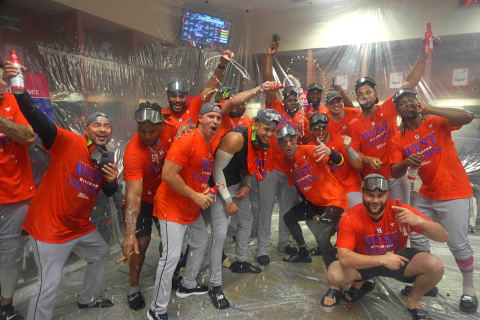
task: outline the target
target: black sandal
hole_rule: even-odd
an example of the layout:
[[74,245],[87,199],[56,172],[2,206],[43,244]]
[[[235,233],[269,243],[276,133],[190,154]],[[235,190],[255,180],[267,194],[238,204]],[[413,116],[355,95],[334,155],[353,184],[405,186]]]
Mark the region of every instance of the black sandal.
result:
[[[326,293],[323,297],[321,301],[322,306],[328,307],[332,307],[338,304],[339,303],[342,296],[342,292],[334,288],[329,288]],[[334,303],[331,305],[326,305],[324,301],[325,301],[325,297],[328,297],[332,299],[335,299],[335,303]]]
[[[438,295],[438,288],[436,287],[431,288],[428,292],[424,294],[424,296],[435,297]],[[407,285],[401,290],[401,294],[404,296],[408,296],[413,288],[413,286]]]
[[478,307],[478,300],[476,296],[462,295],[459,306],[461,310],[468,313],[472,313],[476,311]]
[[[375,288],[375,282],[367,281],[365,281],[362,285],[360,289],[354,288],[356,287],[351,286],[350,289],[344,292],[343,297],[344,301],[350,303],[356,302]],[[350,301],[345,295],[345,293],[349,295],[350,299]]]
[[408,309],[407,307],[407,309],[410,313],[411,314],[413,319],[416,320],[430,320],[431,318],[428,312],[424,310],[420,309]]

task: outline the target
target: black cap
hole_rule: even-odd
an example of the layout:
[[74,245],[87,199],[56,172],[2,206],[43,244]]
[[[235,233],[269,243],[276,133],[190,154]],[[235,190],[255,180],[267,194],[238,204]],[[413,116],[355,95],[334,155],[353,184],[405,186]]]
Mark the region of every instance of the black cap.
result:
[[307,86],[307,92],[312,90],[316,90],[314,89],[321,91],[319,92],[323,92],[323,88],[321,84],[316,82],[311,84]]
[[417,92],[414,90],[406,88],[402,89],[400,89],[400,90],[396,92],[393,98],[393,101],[397,106],[398,104],[402,98],[402,97],[406,96],[415,97],[413,98],[417,99]]
[[324,126],[328,126],[329,120],[328,116],[322,113],[316,112],[310,117],[309,122],[309,127],[312,128],[313,128],[319,125]]
[[355,91],[356,91],[362,86],[366,84],[370,85],[373,89],[376,89],[376,83],[372,78],[365,76],[367,77],[363,77],[357,80],[355,84]]
[[169,82],[166,89],[167,93],[178,93],[176,92],[187,94],[189,90],[188,90],[186,85],[183,81],[179,80],[176,80]]
[[326,103],[328,103],[332,101],[333,99],[338,98],[342,98],[342,95],[337,91],[329,91],[326,96]]
[[298,96],[298,92],[296,87],[294,86],[286,86],[283,90],[283,97],[284,99],[288,96],[292,94],[296,94],[294,95]]

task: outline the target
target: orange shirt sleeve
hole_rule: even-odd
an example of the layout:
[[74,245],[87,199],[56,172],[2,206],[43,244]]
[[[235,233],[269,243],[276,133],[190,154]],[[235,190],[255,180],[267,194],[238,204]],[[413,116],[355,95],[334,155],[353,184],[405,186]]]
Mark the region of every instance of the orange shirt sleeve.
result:
[[187,166],[191,153],[192,155],[192,146],[194,146],[194,141],[190,141],[194,139],[193,135],[183,135],[182,137],[174,141],[171,146],[167,154],[166,159],[167,159],[183,167]]
[[[79,138],[79,136],[72,132],[68,130],[61,128],[57,125],[57,134],[53,143],[50,149],[47,150],[48,152],[53,153],[61,153],[62,151],[63,150],[67,148],[72,141]],[[85,141],[85,146],[87,143],[87,141],[83,138]]]
[[403,157],[401,146],[399,139],[400,139],[399,136],[396,136],[392,141],[392,147],[390,156],[390,160],[391,164],[396,164],[401,162],[404,160]]
[[381,106],[382,107],[384,112],[389,116],[386,117],[390,119],[394,117],[396,122],[397,113],[397,109],[395,104],[393,101],[393,99],[394,95],[392,95],[384,101]]
[[124,179],[128,181],[136,181],[142,179],[144,175],[143,165],[142,162],[142,157],[138,156],[136,150],[129,149],[125,153],[123,158],[124,170]]
[[337,248],[343,248],[348,249],[353,251],[355,249],[356,241],[356,232],[353,219],[347,214],[343,216],[340,220],[337,239]]

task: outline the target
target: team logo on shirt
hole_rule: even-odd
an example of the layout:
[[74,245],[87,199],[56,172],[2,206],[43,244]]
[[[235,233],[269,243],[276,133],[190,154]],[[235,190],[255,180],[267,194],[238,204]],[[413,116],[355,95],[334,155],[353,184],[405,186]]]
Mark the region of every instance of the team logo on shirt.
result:
[[415,153],[422,154],[424,160],[432,157],[437,154],[441,153],[442,149],[437,143],[435,135],[435,132],[431,132],[421,137],[417,134],[414,136],[416,140],[413,144],[409,145],[403,149],[403,154],[407,157]]
[[382,229],[381,228],[377,228],[377,232],[380,233],[382,233]]
[[366,150],[374,148],[380,148],[384,146],[390,133],[390,129],[389,129],[385,120],[384,120],[375,126],[375,122],[372,123],[373,128],[370,129],[361,133],[361,135],[364,141],[362,145]]
[[212,161],[208,159],[202,159],[201,162],[201,166],[200,170],[194,173],[193,176],[194,180],[198,181],[202,183],[203,184],[201,185],[206,187],[210,178],[213,168],[213,161]]
[[312,172],[310,164],[307,164],[295,170],[291,173],[291,177],[292,179],[299,188],[303,188],[307,187],[312,184],[312,182],[317,180],[319,179],[317,175],[316,175]]
[[77,164],[76,170],[73,172],[71,177],[67,180],[67,184],[80,192],[78,197],[84,198],[86,194],[87,198],[98,193],[102,177],[101,176],[100,171],[81,161],[80,160]]
[[[362,249],[362,253],[368,255],[382,255],[390,251],[397,251],[400,247],[399,239],[397,237],[398,231],[387,233],[378,233],[369,235],[364,238],[367,248]],[[379,229],[381,230],[381,228],[378,228],[377,229],[377,233]]]

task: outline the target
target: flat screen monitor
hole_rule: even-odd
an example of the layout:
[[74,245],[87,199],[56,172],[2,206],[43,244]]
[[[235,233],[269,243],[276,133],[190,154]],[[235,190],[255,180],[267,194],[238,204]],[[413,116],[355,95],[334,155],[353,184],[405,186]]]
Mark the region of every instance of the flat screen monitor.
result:
[[211,46],[217,49],[221,47],[224,48],[228,46],[230,38],[231,26],[231,21],[192,11],[183,9],[181,39],[188,42],[192,45],[198,44]]

